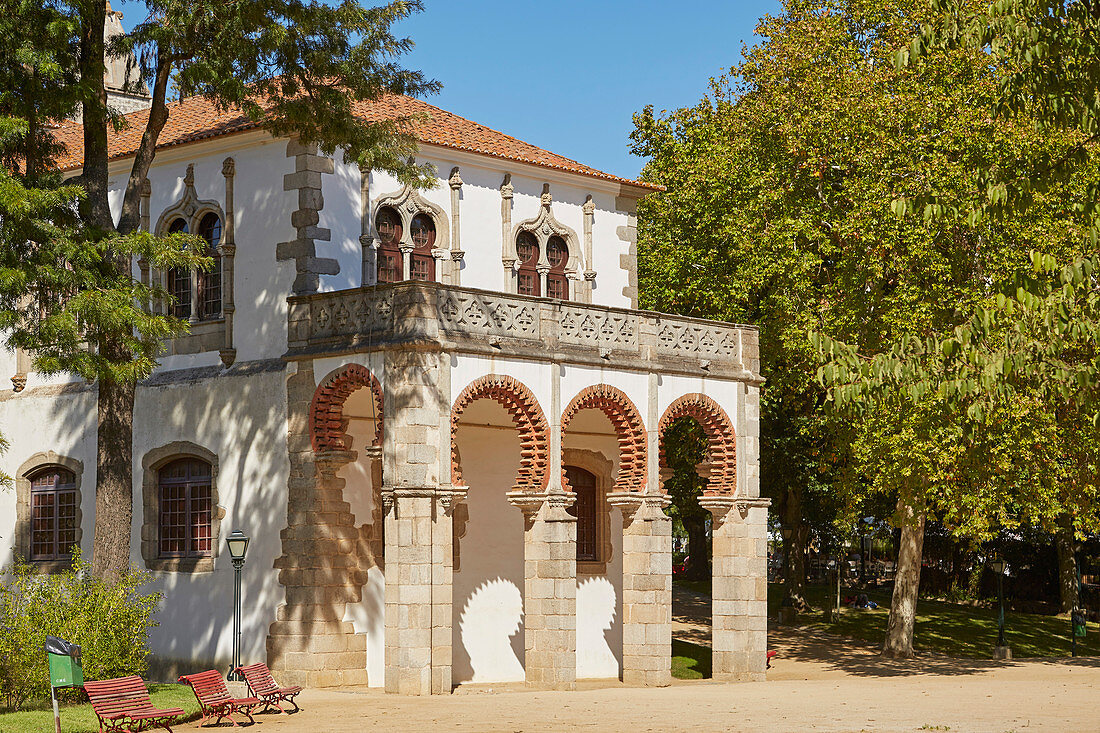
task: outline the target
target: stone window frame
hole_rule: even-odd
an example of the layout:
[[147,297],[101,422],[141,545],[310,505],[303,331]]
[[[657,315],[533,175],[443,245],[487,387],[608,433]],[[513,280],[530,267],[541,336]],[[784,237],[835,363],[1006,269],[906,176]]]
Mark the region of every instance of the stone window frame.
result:
[[16,510],[15,555],[45,573],[55,573],[71,568],[71,560],[32,560],[30,556],[31,552],[31,534],[33,515],[31,500],[31,476],[51,467],[61,468],[72,473],[75,478],[75,487],[77,498],[75,545],[79,547],[82,541],[82,500],[81,487],[83,468],[83,462],[67,456],[63,456],[53,451],[37,452],[21,464],[15,477],[16,493]]
[[[192,299],[190,315],[187,320],[192,324],[213,324],[220,328],[224,325],[226,307],[224,286],[225,276],[223,265],[224,247],[227,235],[227,217],[221,205],[217,200],[202,200],[198,198],[194,182],[194,164],[190,163],[187,168],[184,180],[185,188],[183,196],[175,203],[164,210],[159,217],[153,231],[159,236],[165,236],[170,226],[178,219],[186,223],[188,233],[199,236],[199,226],[206,216],[212,214],[216,215],[221,225],[221,236],[217,245],[213,248],[216,266],[218,270],[221,293],[219,314],[215,317],[204,317],[200,319],[194,308],[194,304],[202,299],[204,273],[195,270],[191,270],[191,287]],[[156,271],[153,278],[167,290],[170,271]],[[190,350],[184,353],[195,353]]]
[[[143,520],[141,530],[141,551],[145,566],[149,571],[170,572],[201,573],[213,572],[220,552],[221,525],[226,513],[225,507],[221,505],[218,484],[220,464],[218,455],[203,447],[188,441],[176,441],[146,452],[142,459],[142,492]],[[180,458],[196,458],[209,464],[211,468],[211,555],[207,557],[161,557],[159,550],[160,493],[159,488],[159,472],[162,467]]]
[[613,543],[611,537],[611,506],[606,498],[613,488],[614,462],[601,452],[577,448],[562,448],[562,474],[564,482],[565,466],[571,466],[585,470],[596,477],[596,489],[597,499],[596,514],[597,518],[596,527],[597,536],[596,543],[599,552],[597,561],[577,560],[577,575],[606,575],[607,567],[613,556]]
[[[431,219],[435,226],[435,238],[430,253],[435,260],[434,267],[434,282],[441,282],[443,269],[441,261],[451,258],[451,251],[444,248],[450,240],[450,223],[446,212],[439,206],[425,198],[419,190],[409,185],[404,185],[401,189],[381,195],[371,203],[370,211],[375,212],[370,221],[370,246],[378,250],[381,244],[381,238],[376,228],[377,212],[384,208],[390,208],[397,214],[401,224],[400,238],[397,244],[402,254],[402,273],[400,281],[411,281],[411,256],[416,248],[412,240],[412,219],[421,213]],[[378,261],[376,256],[375,273],[375,282],[378,283],[377,276]]]
[[[534,236],[539,248],[539,257],[536,267],[539,277],[540,297],[547,297],[548,289],[547,276],[552,268],[547,255],[549,240],[553,237],[560,237],[564,242],[569,255],[561,273],[566,281],[567,291],[563,300],[576,302],[578,293],[576,285],[578,280],[583,280],[584,265],[580,239],[575,230],[556,219],[552,210],[553,200],[549,184],[544,184],[540,200],[540,209],[536,216],[513,225],[510,237],[514,253],[521,232],[528,232]],[[518,274],[519,263],[517,259],[513,267]]]

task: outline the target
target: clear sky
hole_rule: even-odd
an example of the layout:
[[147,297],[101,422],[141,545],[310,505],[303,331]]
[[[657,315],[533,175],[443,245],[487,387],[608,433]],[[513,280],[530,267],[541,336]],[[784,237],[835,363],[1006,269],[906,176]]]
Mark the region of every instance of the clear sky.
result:
[[[739,61],[743,42],[752,43],[756,22],[764,13],[778,13],[779,0],[603,0],[534,2],[530,0],[425,0],[425,11],[402,24],[398,31],[413,38],[417,48],[405,58],[405,67],[419,69],[443,83],[443,91],[427,100],[438,106],[541,147],[616,175],[635,177],[645,162],[629,154],[630,117],[649,103],[659,110],[691,105],[706,93],[708,81]],[[124,26],[128,29],[142,18],[143,3],[115,1],[112,6],[125,13]]]

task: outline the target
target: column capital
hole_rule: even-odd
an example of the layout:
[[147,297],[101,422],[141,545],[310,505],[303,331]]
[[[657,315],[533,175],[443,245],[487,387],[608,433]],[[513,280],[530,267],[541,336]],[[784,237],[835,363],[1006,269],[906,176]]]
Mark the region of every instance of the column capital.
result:
[[379,492],[383,502],[383,506],[387,508],[393,505],[395,499],[406,498],[432,498],[438,500],[448,515],[452,512],[454,505],[465,500],[468,492],[468,486],[424,487],[399,487],[383,485]]
[[342,467],[356,460],[358,454],[354,451],[340,451],[331,450],[327,451],[320,451],[315,453],[315,463],[320,473],[327,474],[334,474]]
[[557,492],[530,493],[523,491],[511,491],[506,494],[509,502],[523,512],[526,517],[534,517],[547,506],[547,514],[544,519],[552,521],[575,521],[575,518],[568,514],[565,510],[575,502],[575,495],[571,493]]
[[732,513],[735,509],[742,519],[746,518],[751,508],[767,508],[772,504],[771,499],[762,497],[726,496],[703,496],[698,500],[701,507],[709,511],[714,515],[715,521],[722,522],[732,518]]
[[607,495],[606,500],[609,505],[620,509],[625,525],[637,520],[644,521],[656,521],[668,518],[662,510],[671,505],[671,498],[662,494],[646,494],[631,492],[620,492]]

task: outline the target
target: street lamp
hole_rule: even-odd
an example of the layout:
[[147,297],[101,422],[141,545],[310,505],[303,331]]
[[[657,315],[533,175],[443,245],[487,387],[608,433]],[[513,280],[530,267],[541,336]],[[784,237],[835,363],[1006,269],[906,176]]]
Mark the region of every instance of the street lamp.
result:
[[235,576],[234,583],[234,590],[233,655],[232,668],[228,676],[230,680],[240,681],[241,677],[236,670],[241,666],[240,651],[242,604],[241,581],[241,571],[245,562],[245,558],[250,538],[238,528],[227,537],[227,545],[234,569]]
[[998,617],[998,635],[994,657],[999,659],[1002,658],[1011,658],[1011,653],[1006,647],[1004,635],[1005,622],[1004,607],[1003,580],[1005,568],[1005,561],[999,556],[995,556],[990,563],[990,567],[997,577],[999,610]]

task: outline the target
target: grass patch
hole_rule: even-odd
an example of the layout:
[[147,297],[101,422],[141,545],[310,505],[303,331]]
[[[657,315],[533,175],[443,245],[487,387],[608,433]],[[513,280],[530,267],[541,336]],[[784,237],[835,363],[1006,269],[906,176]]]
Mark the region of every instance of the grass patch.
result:
[[710,648],[672,638],[672,676],[677,679],[703,679],[711,677],[711,662],[712,656]]
[[[922,599],[918,602],[914,636],[914,650],[965,658],[991,658],[997,635],[997,606],[980,607]],[[817,611],[801,615],[802,625],[879,644],[885,639],[890,600],[890,589],[867,591],[868,597],[880,605],[873,610],[844,608],[838,623],[826,623],[823,610],[835,602],[835,591],[825,586],[807,586],[807,599]],[[1005,609],[1005,638],[1015,657],[1070,657],[1070,623],[1068,619],[1047,615],[1020,613]],[[1100,624],[1088,623],[1088,636],[1077,641],[1078,656],[1100,656]],[[769,584],[769,614],[774,617],[783,594],[782,584]],[[855,592],[846,590],[844,596]]]
[[[0,712],[0,730],[4,733],[39,733],[53,730],[54,722],[51,704],[48,700],[41,704],[33,705],[33,709],[16,712]],[[177,722],[196,720],[200,717],[198,704],[189,686],[178,684],[149,684],[152,705],[157,708],[181,708],[186,712],[182,718],[176,718]],[[97,733],[99,729],[98,722],[90,704],[63,705],[60,711],[63,730],[67,733]]]

